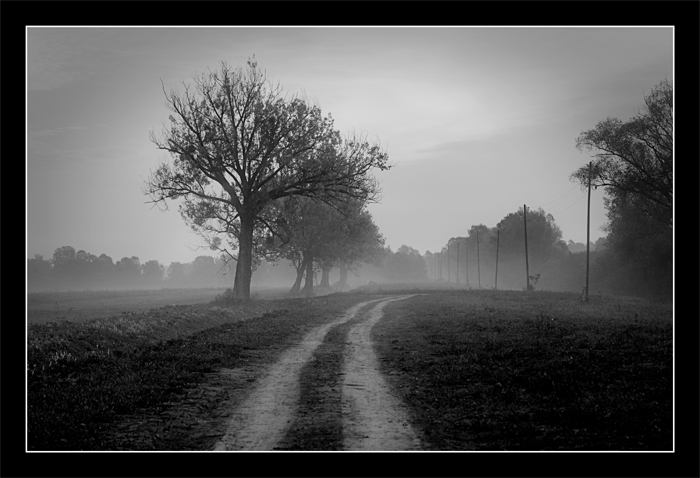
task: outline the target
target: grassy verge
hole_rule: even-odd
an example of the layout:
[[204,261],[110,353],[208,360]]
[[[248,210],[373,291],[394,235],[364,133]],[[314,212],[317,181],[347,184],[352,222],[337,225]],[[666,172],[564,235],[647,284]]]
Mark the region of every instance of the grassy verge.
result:
[[426,294],[391,304],[385,309],[385,317],[373,330],[385,376],[395,386],[411,409],[414,421],[424,432],[431,448],[435,450],[670,450],[672,446],[672,314],[670,306],[656,305],[637,300],[595,297],[585,304],[580,302],[578,295],[557,293],[492,291],[461,291]]
[[234,368],[244,363],[251,354],[266,350],[266,360],[273,361],[286,346],[302,337],[306,330],[343,311],[364,298],[358,294],[310,299],[263,301],[230,307],[218,307],[211,305],[163,307],[142,313],[76,323],[66,321],[28,326],[28,449],[33,450],[93,450],[108,449],[108,444],[103,443],[106,432],[121,417],[139,410],[156,409],[182,395],[183,390],[194,387],[207,373],[220,368]]

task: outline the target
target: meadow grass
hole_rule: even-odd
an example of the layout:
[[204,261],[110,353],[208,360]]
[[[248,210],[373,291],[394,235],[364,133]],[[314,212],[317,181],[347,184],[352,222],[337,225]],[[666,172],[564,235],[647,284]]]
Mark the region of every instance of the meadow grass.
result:
[[140,313],[150,309],[170,305],[188,305],[209,302],[224,291],[224,289],[208,288],[192,289],[153,289],[131,290],[99,290],[48,292],[31,292],[27,294],[27,319],[29,324],[35,324],[67,320],[75,322],[79,322],[102,318],[109,318],[124,313]]
[[234,368],[259,358],[270,362],[311,327],[320,324],[365,298],[347,295],[331,299],[327,298],[259,301],[227,307],[211,304],[162,307],[138,314],[129,314],[83,322],[62,321],[28,326],[27,360],[28,370],[28,450],[101,450],[110,448],[103,441],[107,431],[120,416],[144,410],[158,409],[204,379],[205,374],[224,368]]
[[672,412],[672,307],[628,298],[592,297],[590,303],[581,303],[578,295],[529,291],[421,291],[412,286],[402,285],[357,293],[337,294],[311,299],[261,300],[243,304],[215,303],[161,307],[137,313],[131,312],[79,322],[64,320],[28,326],[28,446],[30,450],[93,450],[110,449],[104,438],[119,417],[145,410],[158,410],[201,382],[209,372],[262,360],[267,365],[312,327],[319,325],[357,303],[400,291],[420,295],[389,304],[372,334],[385,375],[410,408],[414,424],[424,432],[429,450],[665,450],[671,448]]
[[506,291],[457,291],[428,293],[390,304],[385,310],[385,317],[372,332],[384,371],[410,408],[415,422],[424,432],[432,450],[672,450],[672,311],[670,306],[628,298],[596,297],[582,304],[577,294]]

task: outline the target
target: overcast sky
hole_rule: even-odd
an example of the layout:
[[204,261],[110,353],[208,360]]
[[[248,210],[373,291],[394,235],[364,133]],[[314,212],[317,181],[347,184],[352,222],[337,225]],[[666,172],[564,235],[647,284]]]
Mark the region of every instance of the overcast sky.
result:
[[[395,167],[379,174],[384,199],[369,208],[388,245],[395,251],[404,243],[422,252],[439,250],[450,237],[465,235],[472,224],[496,225],[503,217],[523,206],[552,213],[566,241],[586,242],[586,193],[568,179],[571,173],[591,159],[574,148],[577,136],[608,116],[626,120],[637,113],[646,94],[663,79],[673,80],[673,29],[669,27],[573,28],[497,27],[219,28],[58,28],[28,27],[27,38],[27,258],[41,253],[48,260],[56,248],[67,245],[98,255],[104,253],[116,260],[137,255],[143,263],[154,258],[167,266],[174,261],[189,262],[199,255],[215,255],[213,251],[196,248],[203,243],[185,224],[174,205],[166,213],[152,207],[141,191],[144,180],[164,156],[149,140],[151,130],[159,134],[168,117],[162,87],[182,90],[182,81],[189,82],[196,73],[217,68],[221,61],[240,67],[254,54],[260,67],[290,94],[302,92],[333,117],[341,133],[356,131],[380,140]],[[591,194],[591,241],[606,234],[600,228],[606,221],[602,189]]]

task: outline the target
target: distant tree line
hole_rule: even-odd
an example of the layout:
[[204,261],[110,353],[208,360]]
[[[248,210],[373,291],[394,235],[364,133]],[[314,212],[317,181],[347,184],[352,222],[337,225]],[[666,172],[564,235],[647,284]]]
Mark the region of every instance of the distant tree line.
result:
[[[576,243],[570,239],[567,243],[567,248],[571,253],[575,253],[586,252],[586,244],[579,242]],[[605,248],[606,238],[602,236],[594,242],[592,240],[589,245],[590,247],[590,251],[601,251]]]
[[[439,252],[432,253],[428,250],[425,255],[431,279],[459,283],[474,288],[525,289],[529,281],[530,287],[554,290],[581,290],[581,272],[585,266],[585,255],[572,254],[562,238],[562,233],[552,216],[541,209],[525,211],[522,206],[518,211],[507,214],[495,227],[488,227],[482,224],[472,225],[466,236],[451,238]],[[525,213],[527,217],[527,259],[530,277],[526,274],[525,233]]]
[[[120,289],[214,287],[227,288],[232,287],[234,264],[222,254],[219,258],[203,255],[188,263],[172,262],[167,267],[155,260],[150,260],[142,264],[137,256],[125,257],[115,262],[105,254],[98,256],[82,250],[76,251],[72,246],[64,246],[56,249],[52,258],[46,259],[38,253],[27,261],[28,291],[97,290]],[[302,279],[306,280],[305,291],[295,287],[298,279],[299,264],[291,259],[260,260],[252,277],[252,284],[257,287],[292,287],[291,295],[312,294],[315,286],[340,291],[372,281],[379,282],[424,282],[428,280],[426,264],[418,251],[403,244],[395,253],[388,247],[384,247],[382,240],[370,246],[360,242],[352,244],[355,249],[355,256],[346,256],[344,261],[329,264],[328,256],[312,261],[311,273],[307,276],[307,267],[302,268]],[[367,254],[359,254],[363,247],[367,250]],[[381,236],[370,236],[379,241]]]
[[[603,230],[608,234],[591,244],[589,291],[642,296],[665,300],[671,299],[673,290],[673,91],[671,82],[662,81],[644,99],[644,107],[636,116],[626,122],[613,118],[598,123],[594,129],[581,133],[576,144],[579,150],[593,153],[593,162],[572,173],[571,178],[587,190],[589,181],[593,189],[604,188],[608,221]],[[496,247],[498,243],[497,288],[520,289],[527,287],[523,207],[516,212],[508,214],[495,228],[482,225],[472,226],[467,236],[451,238],[439,252],[425,254],[430,278],[490,288],[496,286]],[[553,217],[541,210],[527,210],[528,261],[530,285],[536,288],[565,291],[581,291],[585,285],[586,244],[565,243]]]
[[45,259],[39,254],[28,260],[27,271],[28,291],[53,290],[113,289],[204,287],[224,287],[231,282],[228,266],[223,259],[204,255],[196,257],[194,261],[188,263],[172,262],[167,268],[156,260],[150,260],[142,264],[137,256],[125,257],[115,262],[105,254],[98,256],[82,250],[76,251],[72,246],[64,246],[56,249],[51,259]]

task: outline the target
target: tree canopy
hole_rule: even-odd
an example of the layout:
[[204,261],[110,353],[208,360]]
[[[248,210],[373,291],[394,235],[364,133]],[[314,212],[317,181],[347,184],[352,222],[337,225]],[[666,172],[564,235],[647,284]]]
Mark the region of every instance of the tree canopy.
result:
[[[594,129],[582,132],[576,141],[576,146],[579,150],[593,153],[591,185],[606,187],[606,191],[609,195],[624,196],[629,203],[650,217],[668,225],[672,225],[673,208],[673,91],[672,84],[665,80],[654,87],[650,94],[644,96],[644,107],[637,115],[625,122],[615,118],[609,118],[598,123]],[[573,172],[571,178],[586,188],[589,174],[587,165]]]
[[[594,281],[608,291],[629,294],[670,297],[672,293],[673,249],[673,88],[669,81],[664,80],[655,86],[649,94],[644,96],[644,105],[639,113],[628,121],[610,118],[598,123],[595,128],[582,133],[575,144],[579,150],[594,153],[591,168],[591,185],[605,187],[604,201],[607,212],[605,247],[593,270]],[[585,186],[589,175],[589,167],[585,165],[572,173],[571,179]]]
[[385,259],[384,266],[384,273],[387,281],[394,282],[424,282],[428,280],[427,265],[424,259],[418,250],[406,245],[402,245],[394,254],[388,249]]
[[346,201],[349,197],[363,202],[378,199],[379,187],[370,172],[375,168],[382,170],[389,169],[388,156],[377,144],[371,144],[363,137],[342,138],[333,127],[332,116],[322,116],[320,108],[296,96],[290,98],[284,97],[281,86],[270,85],[252,58],[245,68],[232,68],[225,63],[216,71],[209,71],[195,77],[193,86],[184,84],[184,93],[165,93],[166,103],[172,113],[161,137],[151,134],[151,141],[160,149],[169,153],[173,161],[160,164],[147,181],[143,191],[156,203],[165,204],[170,200],[183,199],[179,211],[188,224],[208,240],[212,248],[222,248],[222,235],[238,253],[233,297],[245,300],[249,298],[255,246],[265,241],[268,233],[276,233],[268,215],[271,204],[286,197],[303,196],[326,200]]
[[299,292],[302,276],[306,272],[305,294],[310,294],[312,287],[312,275],[315,265],[322,271],[321,286],[330,287],[328,274],[331,268],[341,266],[341,289],[344,285],[344,270],[359,262],[371,262],[378,263],[383,255],[383,246],[384,240],[363,202],[354,200],[344,202],[332,201],[328,203],[306,197],[288,197],[276,204],[278,216],[275,220],[282,244],[277,247],[279,257],[286,259],[293,263],[297,270],[297,277],[290,293],[295,294]]
[[[553,216],[541,209],[533,210],[528,209],[527,214],[528,253],[530,263],[536,265],[541,264],[561,253],[567,251],[566,245],[562,238],[562,231],[556,224]],[[518,212],[511,213],[506,216],[498,223],[497,228],[500,232],[500,245],[499,250],[502,258],[506,260],[512,257],[524,257],[525,253],[524,238],[525,227],[523,213],[523,208],[519,208]],[[496,236],[491,234],[490,242],[496,242]]]

